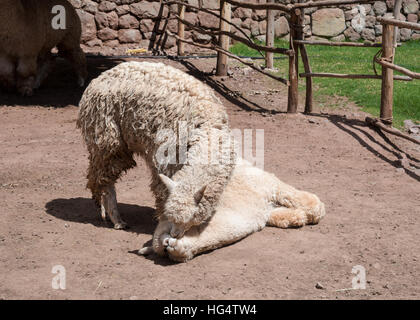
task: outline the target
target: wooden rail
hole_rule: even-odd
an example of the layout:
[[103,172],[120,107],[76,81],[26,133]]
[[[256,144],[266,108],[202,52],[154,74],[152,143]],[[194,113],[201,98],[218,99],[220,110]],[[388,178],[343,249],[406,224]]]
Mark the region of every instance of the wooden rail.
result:
[[[382,79],[382,75],[366,74],[349,74],[329,73],[300,73],[299,76],[302,77],[323,77],[332,78],[351,79]],[[409,81],[414,80],[410,77],[394,75],[394,80]]]
[[404,74],[408,76],[410,80],[415,79],[420,79],[420,73],[413,72],[405,68],[394,64],[382,59],[375,58],[375,62],[382,65],[384,67],[389,68]]
[[260,10],[279,10],[287,13],[291,11],[293,9],[293,5],[289,4],[290,5],[286,5],[278,3],[272,3],[258,4],[254,3],[230,0],[225,0],[229,3],[234,6],[251,9]]
[[404,28],[420,31],[420,24],[411,22],[402,21],[390,18],[377,17],[376,20],[382,24],[385,25],[390,25],[399,27]]
[[330,6],[338,6],[352,4],[361,4],[372,3],[376,1],[374,0],[325,0],[323,1],[312,1],[301,3],[297,3],[293,5],[293,9],[300,8],[325,7]]
[[334,46],[338,46],[359,47],[380,47],[383,46],[379,43],[372,43],[364,42],[366,43],[352,42],[334,42],[330,41],[314,40],[295,40],[294,42],[298,44],[311,45],[317,45]]
[[420,141],[408,135],[403,133],[396,129],[388,126],[384,124],[379,120],[381,119],[370,118],[372,117],[366,117],[365,119],[366,123],[372,126],[374,126],[384,131],[400,137],[408,140],[417,144],[420,144]]

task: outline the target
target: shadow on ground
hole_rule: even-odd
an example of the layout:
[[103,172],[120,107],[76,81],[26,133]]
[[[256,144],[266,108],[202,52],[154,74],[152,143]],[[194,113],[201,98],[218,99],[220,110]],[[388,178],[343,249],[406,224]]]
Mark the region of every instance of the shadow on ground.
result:
[[[344,116],[338,115],[315,114],[311,114],[311,116],[326,118],[339,129],[345,132],[351,136],[363,147],[382,160],[397,168],[402,168],[407,175],[420,182],[419,168],[420,170],[420,160],[416,158],[393,142],[378,128],[369,126],[366,122],[358,119],[349,119]],[[363,137],[364,137],[381,148],[385,152],[382,153],[368,144]],[[390,158],[384,153],[392,153],[399,160],[394,160]],[[372,131],[376,132],[382,139],[382,141],[376,138],[372,133]],[[405,157],[408,161],[403,161]]]
[[[66,221],[86,224],[87,223],[99,228],[104,228],[113,229],[112,223],[103,221],[100,215],[99,210],[92,199],[84,198],[78,198],[62,199],[62,198],[50,200],[45,206],[47,214],[59,219]],[[155,209],[150,207],[146,207],[130,204],[118,203],[118,208],[122,218],[128,224],[129,228],[123,231],[139,234],[143,234],[152,235],[158,223],[154,218]],[[157,265],[168,266],[173,265],[178,263],[171,260],[167,257],[158,256],[157,254],[152,254],[144,256],[138,254],[139,248],[128,252],[152,261]],[[141,246],[144,247],[153,245],[151,238]],[[119,230],[115,232],[121,232]]]
[[[72,222],[93,224],[95,227],[108,228],[112,228],[112,224],[110,222],[102,220],[99,210],[92,199],[84,198],[78,198],[62,199],[62,198],[50,200],[45,206],[47,214],[51,215],[59,219]],[[118,208],[122,218],[129,226],[127,231],[139,234],[153,234],[155,228],[157,223],[153,217],[155,210],[154,208],[122,203],[118,203]]]
[[33,97],[23,97],[16,93],[12,92],[5,92],[0,89],[0,104],[11,106],[38,106],[59,108],[71,105],[77,106],[86,87],[92,79],[96,78],[98,75],[124,61],[124,60],[116,58],[88,58],[87,64],[88,68],[88,80],[84,87],[77,86],[77,79],[71,65],[66,61],[62,59],[57,59],[54,68],[46,80],[40,88],[35,91]]
[[[52,200],[45,204],[46,213],[56,218],[66,221],[87,224],[91,224],[95,227],[113,229],[112,223],[103,221],[100,215],[99,210],[92,199],[84,198],[78,198],[63,199],[61,198]],[[153,235],[157,222],[154,218],[155,209],[150,207],[146,207],[129,204],[118,203],[118,208],[122,218],[130,227],[124,231],[140,234]],[[165,256],[160,256],[154,253],[144,256],[137,253],[140,248],[127,252],[152,261],[157,265],[166,266],[174,265],[180,263],[171,260]],[[152,238],[143,244],[142,247],[148,247],[152,245]],[[121,232],[119,230],[115,232]]]

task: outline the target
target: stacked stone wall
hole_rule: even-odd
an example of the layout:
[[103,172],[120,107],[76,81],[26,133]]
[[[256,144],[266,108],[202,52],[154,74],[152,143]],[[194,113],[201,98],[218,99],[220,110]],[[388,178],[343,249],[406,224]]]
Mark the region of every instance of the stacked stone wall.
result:
[[[128,48],[148,47],[154,24],[159,12],[160,4],[159,0],[140,1],[136,0],[116,0],[112,1],[94,0],[70,0],[81,18],[83,29],[82,42],[86,51],[96,51],[110,54],[123,51]],[[363,5],[348,5],[337,8],[311,8],[305,9],[305,27],[304,31],[306,39],[328,39],[333,41],[352,40],[379,41],[382,33],[382,27],[374,18],[380,16],[387,17],[392,15],[395,0],[386,0]],[[248,35],[261,40],[265,40],[266,26],[266,12],[262,10],[255,10],[240,8],[233,8],[232,15],[232,22],[242,28]],[[206,13],[187,10],[185,18],[190,22],[196,25],[214,29],[218,28],[219,22],[217,18]],[[416,22],[420,20],[419,4],[420,0],[403,0],[400,19],[405,21]],[[275,19],[275,36],[279,38],[287,38],[290,30],[284,13],[277,12]],[[420,39],[420,31],[414,31],[403,28],[398,32],[398,41],[406,41],[412,39]],[[210,41],[211,37],[186,28],[186,38],[205,43]],[[214,10],[219,9],[219,0],[203,0],[204,7]],[[173,19],[168,22],[169,31],[177,32],[177,21]],[[174,39],[168,39],[165,46],[168,50],[176,45]],[[198,6],[198,0],[188,0],[189,4]],[[278,3],[290,3],[294,0],[279,0]],[[266,0],[246,0],[263,4]],[[187,46],[187,51],[199,50]]]

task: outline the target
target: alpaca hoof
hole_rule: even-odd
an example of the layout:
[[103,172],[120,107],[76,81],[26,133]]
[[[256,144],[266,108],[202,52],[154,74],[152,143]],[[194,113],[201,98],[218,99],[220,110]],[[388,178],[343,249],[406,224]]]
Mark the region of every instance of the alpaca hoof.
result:
[[191,259],[193,255],[191,251],[191,247],[188,242],[189,242],[186,238],[178,239],[170,237],[163,239],[163,244],[167,253],[172,260],[180,262],[184,262]]
[[139,248],[138,253],[140,255],[148,255],[153,253],[154,252],[153,247],[144,247],[140,249]]
[[84,87],[85,85],[85,79],[81,77],[79,77],[78,80],[78,86],[80,87]]
[[127,229],[128,227],[127,223],[123,222],[119,222],[121,223],[118,223],[114,225],[114,229],[119,230]]
[[106,211],[104,207],[105,206],[101,206],[101,210],[100,211],[102,220],[105,222],[108,220],[108,215],[107,217]]

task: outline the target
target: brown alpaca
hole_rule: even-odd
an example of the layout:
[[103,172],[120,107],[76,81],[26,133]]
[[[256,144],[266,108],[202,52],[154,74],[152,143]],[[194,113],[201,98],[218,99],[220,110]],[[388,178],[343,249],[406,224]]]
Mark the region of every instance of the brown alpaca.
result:
[[[83,86],[87,76],[85,56],[80,46],[81,28],[81,22],[75,10],[69,2],[65,0],[0,0],[0,85],[7,89],[17,89],[21,95],[33,95],[33,89],[38,88],[46,77],[51,67],[51,49],[57,47],[59,55],[69,60],[73,65],[77,73],[79,86]],[[52,22],[54,16],[53,7],[58,5],[65,8],[65,29],[53,29]]]

